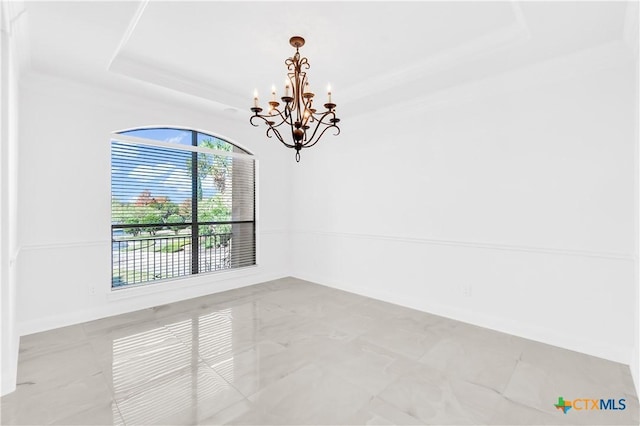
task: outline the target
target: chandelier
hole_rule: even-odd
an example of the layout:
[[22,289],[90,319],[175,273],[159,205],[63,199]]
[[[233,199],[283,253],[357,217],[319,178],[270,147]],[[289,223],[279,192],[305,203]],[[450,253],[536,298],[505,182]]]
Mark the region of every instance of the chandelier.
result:
[[[310,68],[307,58],[300,56],[299,50],[305,43],[304,37],[295,36],[290,38],[289,42],[296,50],[294,56],[289,58],[285,61],[288,71],[285,86],[284,95],[280,98],[283,103],[282,108],[276,98],[276,88],[272,85],[271,98],[267,112],[261,115],[263,110],[259,105],[257,89],[254,93],[254,105],[250,110],[255,114],[250,117],[250,122],[253,126],[258,127],[253,121],[260,118],[267,125],[266,136],[270,138],[274,135],[285,146],[296,150],[296,161],[300,162],[300,151],[304,148],[309,148],[315,145],[329,128],[335,128],[335,137],[339,134],[340,130],[337,124],[340,120],[335,113],[336,104],[331,101],[331,87],[327,88],[328,102],[324,104],[325,110],[321,112],[317,111],[313,104],[315,94],[311,91],[305,70]],[[282,135],[287,133],[288,128],[291,132],[291,140]]]

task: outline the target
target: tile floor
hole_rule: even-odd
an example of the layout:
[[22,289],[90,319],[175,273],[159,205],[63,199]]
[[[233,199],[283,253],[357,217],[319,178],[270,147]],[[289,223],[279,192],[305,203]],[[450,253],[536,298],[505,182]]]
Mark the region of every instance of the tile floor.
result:
[[[638,402],[627,366],[542,344],[291,278],[286,278],[262,284],[28,336],[21,338],[17,391],[1,399],[1,424],[104,424],[125,425],[164,424],[639,424]],[[554,407],[560,395],[568,399],[585,398],[626,399],[625,410],[570,410],[565,414]]]

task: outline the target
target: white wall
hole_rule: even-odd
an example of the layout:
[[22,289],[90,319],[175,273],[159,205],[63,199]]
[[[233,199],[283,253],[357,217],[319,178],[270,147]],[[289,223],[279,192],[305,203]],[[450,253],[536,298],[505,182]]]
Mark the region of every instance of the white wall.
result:
[[1,320],[1,379],[0,396],[15,391],[19,342],[16,320],[16,272],[15,262],[19,249],[17,235],[17,173],[18,139],[17,135],[18,111],[19,62],[17,48],[16,36],[20,23],[12,19],[15,15],[15,9],[9,10],[8,5],[3,2],[0,6],[0,114],[0,284]]
[[617,43],[432,95],[429,100],[363,115],[358,121],[345,121],[340,138],[325,137],[314,152],[304,152],[301,164],[294,168],[293,236],[294,274],[299,277],[449,317],[629,364],[631,360],[634,328],[634,173],[635,73],[627,52]]
[[[21,155],[19,165],[20,176],[19,197],[21,250],[18,262],[19,278],[17,306],[19,330],[22,335],[79,322],[251,284],[288,275],[288,210],[281,207],[289,204],[288,157],[278,150],[267,149],[261,133],[253,130],[247,121],[226,117],[197,105],[193,108],[168,98],[160,102],[155,90],[147,100],[40,74],[31,74],[22,86],[20,132]],[[258,267],[238,271],[206,275],[190,278],[176,286],[157,284],[141,289],[110,291],[110,132],[147,125],[173,125],[213,132],[227,137],[252,151],[259,161]]]
[[635,93],[636,97],[635,112],[635,133],[636,149],[634,157],[636,161],[635,166],[635,249],[635,287],[636,291],[634,299],[635,301],[635,315],[634,322],[635,326],[634,341],[634,348],[632,355],[631,371],[636,388],[636,395],[640,395],[640,143],[640,103],[640,85],[638,79],[640,75],[639,59],[640,29],[640,4],[637,2],[629,2],[628,18],[625,30],[625,40],[633,52],[635,59],[635,66],[634,70],[636,77]]
[[[161,103],[116,93],[34,73],[20,86],[19,229],[15,237],[19,280],[16,305],[18,333],[25,334],[249,284],[291,274],[306,279],[633,365],[638,353],[637,298],[634,302],[634,128],[634,69],[614,44],[580,55],[438,93],[429,101],[343,120],[340,138],[327,137],[313,149],[303,152],[301,164],[292,164],[293,156],[242,121],[167,100]],[[190,278],[190,284],[175,291],[159,285],[110,297],[110,206],[109,133],[117,129],[162,124],[192,127],[226,135],[255,152],[260,162],[259,196],[260,266],[245,273]],[[5,140],[3,132],[2,199],[3,237],[7,220]],[[3,313],[7,302],[7,251],[3,251],[1,264]],[[638,384],[638,362],[632,370]],[[6,352],[3,320],[3,357]]]
[[638,80],[640,77],[639,55],[640,33],[640,4],[637,2],[629,2],[628,24],[625,33],[625,40],[633,52],[635,59],[634,72],[636,76],[635,87],[635,136],[635,189],[635,233],[635,246],[634,250],[635,256],[635,319],[634,317],[635,330],[633,339],[634,343],[634,348],[632,354],[631,372],[633,377],[636,388],[636,395],[640,395],[640,122],[640,83]]

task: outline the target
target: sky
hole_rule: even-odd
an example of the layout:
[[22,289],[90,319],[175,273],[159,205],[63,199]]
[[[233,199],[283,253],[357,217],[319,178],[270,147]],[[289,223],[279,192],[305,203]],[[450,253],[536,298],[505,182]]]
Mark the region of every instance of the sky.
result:
[[[112,141],[112,194],[119,202],[133,202],[145,190],[150,192],[153,197],[165,196],[177,204],[191,197],[191,179],[188,167],[188,162],[191,157],[191,152],[139,145],[134,145],[116,141]],[[127,135],[185,145],[191,145],[191,131],[172,129],[145,129],[129,132]],[[215,192],[213,179],[209,176],[202,183],[204,197],[211,197]],[[202,136],[208,137],[207,135],[198,135],[200,140]]]

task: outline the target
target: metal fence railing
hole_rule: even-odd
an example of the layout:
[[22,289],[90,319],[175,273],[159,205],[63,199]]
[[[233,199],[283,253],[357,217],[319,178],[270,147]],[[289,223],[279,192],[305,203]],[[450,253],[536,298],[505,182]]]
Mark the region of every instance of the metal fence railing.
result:
[[151,281],[179,277],[201,272],[208,272],[231,268],[230,258],[232,239],[232,233],[213,233],[197,236],[198,256],[193,256],[194,239],[190,233],[180,234],[170,230],[156,230],[152,233],[142,231],[142,225],[139,230],[128,227],[125,233],[122,228],[113,228],[112,233],[112,288],[143,283]]

